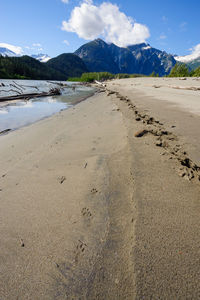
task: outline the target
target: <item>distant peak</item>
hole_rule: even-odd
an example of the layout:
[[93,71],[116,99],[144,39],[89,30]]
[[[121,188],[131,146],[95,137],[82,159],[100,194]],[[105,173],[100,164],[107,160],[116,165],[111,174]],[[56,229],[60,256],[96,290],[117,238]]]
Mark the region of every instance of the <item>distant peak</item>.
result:
[[46,61],[50,60],[51,57],[46,54],[38,53],[40,54],[31,55],[31,57],[36,59],[41,62],[48,62]]
[[99,38],[97,39],[93,40],[99,44],[106,44],[106,42]]

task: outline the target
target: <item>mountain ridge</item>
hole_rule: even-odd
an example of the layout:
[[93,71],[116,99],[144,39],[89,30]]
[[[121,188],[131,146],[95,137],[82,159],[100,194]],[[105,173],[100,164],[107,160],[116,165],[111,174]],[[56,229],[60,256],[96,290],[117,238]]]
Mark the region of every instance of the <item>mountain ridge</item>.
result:
[[[43,65],[51,68],[51,71],[47,72],[46,77],[49,78],[49,72],[52,76],[52,70],[54,70],[59,81],[62,77],[65,80],[70,77],[80,77],[85,72],[109,72],[115,74],[121,73],[149,75],[154,72],[160,76],[168,75],[173,67],[176,63],[174,56],[158,49],[152,47],[147,43],[143,43],[132,45],[125,47],[119,47],[112,43],[109,44],[101,39],[96,39],[81,46],[73,53],[64,53],[54,58],[49,59],[50,57],[44,54],[32,55],[32,57],[42,64],[37,65],[42,74],[42,78],[44,78],[43,70],[44,71]],[[19,76],[26,76],[27,69],[31,69],[34,64],[33,75],[28,71],[29,77],[36,79],[38,75],[35,69],[36,63],[30,59],[30,68],[28,66],[27,59],[25,63],[22,55],[21,57],[8,49],[2,49],[3,55],[0,50],[0,57],[2,62],[3,62],[1,54],[5,57],[10,54],[12,56],[17,56],[17,57],[22,69],[20,71]],[[15,70],[14,66],[15,64],[14,57],[8,57],[11,59],[11,63],[13,66],[13,70]],[[7,61],[8,73],[9,73],[8,60]]]
[[4,56],[14,57],[12,56],[17,56],[17,54],[9,49],[5,47],[0,47],[0,55],[6,57]]
[[151,74],[153,72],[157,73],[161,76],[169,74],[170,70],[176,63],[176,61],[172,55],[165,52],[152,47],[149,44],[145,43],[138,44],[125,47],[119,47],[112,43],[108,44],[101,39],[97,39],[83,45],[73,53],[80,57],[85,63],[88,68],[91,72],[96,72],[105,71],[113,73],[126,73],[130,74],[135,73],[147,75]]
[[[47,80],[63,80],[63,81],[67,80],[69,76],[80,77],[82,73],[88,71],[84,64],[79,57],[73,54],[64,54],[65,59],[64,63],[62,60],[62,69],[60,66],[60,57],[55,58],[50,60],[46,63],[43,63],[29,56],[14,57],[0,56],[0,79],[24,79]],[[53,62],[56,60],[57,67]],[[63,57],[63,55],[60,56]]]
[[192,57],[192,55],[187,55],[185,56],[175,56],[175,58],[177,61],[177,62],[186,64],[189,68],[191,70],[193,70],[199,67],[200,67],[200,55],[198,56]]
[[52,58],[45,63],[47,66],[52,68],[68,77],[80,77],[84,72],[88,72],[88,70],[84,62],[79,57],[72,53],[64,53],[54,58]]
[[40,61],[40,62],[44,62],[44,63],[50,60],[52,58],[47,54],[40,53],[38,54],[32,54],[31,57],[36,59]]

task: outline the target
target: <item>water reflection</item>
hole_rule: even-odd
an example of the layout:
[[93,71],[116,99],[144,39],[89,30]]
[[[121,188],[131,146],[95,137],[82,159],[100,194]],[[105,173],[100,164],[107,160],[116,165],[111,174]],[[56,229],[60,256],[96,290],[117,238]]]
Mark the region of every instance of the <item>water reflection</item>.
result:
[[23,101],[18,102],[13,104],[9,104],[8,106],[0,108],[0,131],[7,129],[15,129],[35,122],[58,112],[62,109],[65,109],[71,106],[71,104],[61,102],[57,102],[56,99],[52,99],[52,96],[47,98],[42,98],[39,100],[31,100],[27,102]]
[[[31,99],[27,101],[11,101],[6,105],[2,102],[0,102],[0,131],[7,129],[16,129],[30,124],[49,116],[53,115],[61,110],[66,109],[72,106],[82,99],[87,97],[94,93],[94,89],[82,86],[77,85],[75,89],[69,88],[62,88],[62,95]],[[44,82],[38,82],[38,90],[41,84],[47,84]],[[30,81],[28,86],[29,90],[31,82]],[[36,80],[32,84],[36,85]],[[20,82],[21,86],[23,84]]]

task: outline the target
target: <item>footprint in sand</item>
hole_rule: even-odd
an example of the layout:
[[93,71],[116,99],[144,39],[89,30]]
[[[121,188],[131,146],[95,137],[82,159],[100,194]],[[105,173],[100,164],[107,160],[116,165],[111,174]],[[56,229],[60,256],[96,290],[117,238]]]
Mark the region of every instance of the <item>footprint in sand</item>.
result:
[[79,239],[77,246],[76,245],[75,258],[75,263],[78,263],[80,258],[84,255],[85,249],[87,245],[83,242],[80,240]]
[[92,216],[92,214],[89,209],[89,208],[84,207],[81,211],[81,212],[83,216],[88,218],[89,220]]
[[66,177],[64,176],[60,176],[62,177],[58,177],[58,180],[60,184],[64,184],[63,183],[66,179]]
[[90,192],[93,194],[99,193],[98,192],[98,190],[96,188],[92,188]]

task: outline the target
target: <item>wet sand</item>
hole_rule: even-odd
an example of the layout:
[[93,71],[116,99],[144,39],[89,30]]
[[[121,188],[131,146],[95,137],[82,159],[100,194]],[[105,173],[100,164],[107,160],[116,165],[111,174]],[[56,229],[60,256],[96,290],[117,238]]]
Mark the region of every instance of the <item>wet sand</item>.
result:
[[[163,83],[177,85],[176,81],[140,78],[136,79],[112,81],[107,84],[106,91],[96,95],[72,108],[32,125],[0,137],[0,204],[0,234],[1,244],[0,267],[0,299],[194,299],[198,299],[200,294],[199,248],[200,202],[199,137],[198,133],[199,117],[197,111],[199,91],[181,89],[181,98],[185,104],[177,103],[180,90],[169,87],[152,87]],[[188,92],[193,101],[186,109]],[[185,80],[178,83],[190,86],[192,82]],[[162,88],[170,91],[168,99],[166,90],[162,93]],[[200,82],[194,81],[197,87]]]

